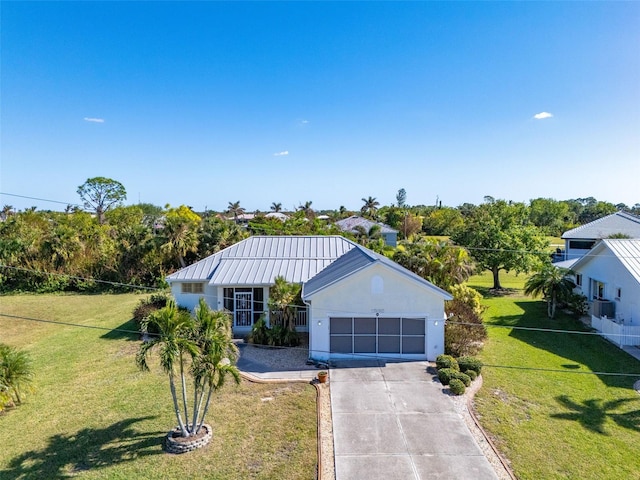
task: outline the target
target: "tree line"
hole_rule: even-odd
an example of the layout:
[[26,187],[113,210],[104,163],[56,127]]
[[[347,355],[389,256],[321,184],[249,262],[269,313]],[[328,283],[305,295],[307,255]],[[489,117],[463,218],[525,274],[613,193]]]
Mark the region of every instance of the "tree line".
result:
[[[527,272],[545,261],[546,235],[554,235],[622,209],[640,214],[640,203],[631,208],[590,198],[560,201],[538,198],[527,204],[486,197],[481,205],[464,204],[457,207],[408,205],[404,189],[399,190],[395,205],[383,206],[373,197],[362,198],[363,206],[359,211],[350,211],[343,207],[330,211],[315,211],[310,200],[281,218],[265,215],[271,212],[282,212],[281,203],[273,202],[268,212],[256,212],[249,220],[239,201],[230,202],[226,210],[198,212],[186,205],[161,207],[150,204],[123,205],[127,191],[118,181],[96,176],[77,188],[85,210],[70,206],[64,211],[38,211],[34,207],[18,212],[7,204],[0,212],[0,291],[92,291],[107,288],[100,282],[109,282],[109,290],[119,283],[162,288],[167,274],[223,249],[251,235],[319,235],[342,234],[390,258],[444,288],[464,280],[474,270],[490,270],[494,276],[494,288],[500,288],[499,271]],[[399,244],[396,248],[385,245],[378,226],[344,234],[333,221],[357,214],[388,225],[399,231]],[[429,236],[450,237],[434,239]]]

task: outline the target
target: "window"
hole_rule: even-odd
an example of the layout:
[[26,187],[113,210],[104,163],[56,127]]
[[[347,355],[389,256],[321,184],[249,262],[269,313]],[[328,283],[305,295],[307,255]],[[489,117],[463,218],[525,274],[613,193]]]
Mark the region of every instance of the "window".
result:
[[576,285],[581,287],[582,285],[582,274],[576,274],[575,278],[576,282]]
[[570,240],[569,243],[569,249],[585,250],[589,250],[593,247],[596,242],[595,241],[583,240]]
[[590,295],[591,299],[596,300],[605,300],[605,285],[604,283],[594,279],[590,279]]
[[619,287],[618,286],[615,290],[615,298],[616,300],[620,300],[621,298],[621,288]]
[[204,291],[204,284],[202,283],[182,283],[181,286],[181,292],[183,293],[198,294],[202,294]]

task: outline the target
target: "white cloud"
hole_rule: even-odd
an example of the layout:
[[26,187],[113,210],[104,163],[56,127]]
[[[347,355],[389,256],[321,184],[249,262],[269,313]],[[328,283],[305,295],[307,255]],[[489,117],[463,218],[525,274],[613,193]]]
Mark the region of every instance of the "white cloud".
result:
[[301,120],[301,124],[307,124],[310,122],[307,120]]
[[273,156],[284,156],[289,155],[289,151],[283,151],[275,153],[274,152]]
[[534,115],[533,118],[539,120],[553,117],[553,114],[552,114],[548,112],[541,112],[539,113]]
[[104,123],[105,121],[104,119],[100,118],[88,117],[84,117],[84,121],[88,122],[97,123]]

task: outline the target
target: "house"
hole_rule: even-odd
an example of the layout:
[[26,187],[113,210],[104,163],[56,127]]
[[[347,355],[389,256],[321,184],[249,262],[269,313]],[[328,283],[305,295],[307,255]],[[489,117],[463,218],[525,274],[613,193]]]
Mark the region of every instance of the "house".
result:
[[589,223],[568,231],[563,234],[561,238],[565,241],[565,254],[563,260],[569,260],[579,258],[586,254],[599,240],[616,236],[622,236],[626,238],[640,238],[640,217],[624,212],[620,211],[601,218]]
[[398,231],[382,223],[377,222],[354,215],[336,222],[336,226],[342,231],[354,234],[358,234],[362,230],[367,233],[371,231],[372,227],[376,226],[380,228],[379,232],[387,245],[395,247],[397,244],[397,237]]
[[586,255],[575,261],[572,267],[575,274],[576,291],[586,296],[589,301],[592,327],[601,332],[619,346],[630,345],[640,345],[640,239],[603,239]]
[[270,287],[278,275],[302,285],[302,298],[307,307],[297,312],[296,329],[309,332],[309,356],[316,361],[338,358],[378,357],[433,360],[444,351],[444,301],[452,299],[451,295],[394,262],[341,236],[253,236],[172,274],[167,279],[178,304],[193,310],[202,296],[214,310],[227,310],[232,313],[234,334],[248,335],[253,324],[264,314],[268,317],[267,305]]

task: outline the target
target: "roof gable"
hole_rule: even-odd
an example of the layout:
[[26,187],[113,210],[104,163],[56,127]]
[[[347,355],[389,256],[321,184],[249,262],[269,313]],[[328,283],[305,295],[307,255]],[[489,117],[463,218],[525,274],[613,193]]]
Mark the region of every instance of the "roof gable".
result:
[[624,234],[631,238],[640,238],[640,217],[625,212],[619,211],[563,233],[561,238],[566,239],[604,239],[616,234]]
[[395,271],[439,295],[445,300],[450,300],[453,298],[449,293],[384,256],[359,245],[356,245],[357,248],[350,251],[304,284],[302,295],[305,299],[355,273],[376,264],[382,265]]
[[640,283],[640,239],[603,239],[584,256],[575,262],[572,269],[575,271],[597,258],[614,258],[619,261],[638,283]]

